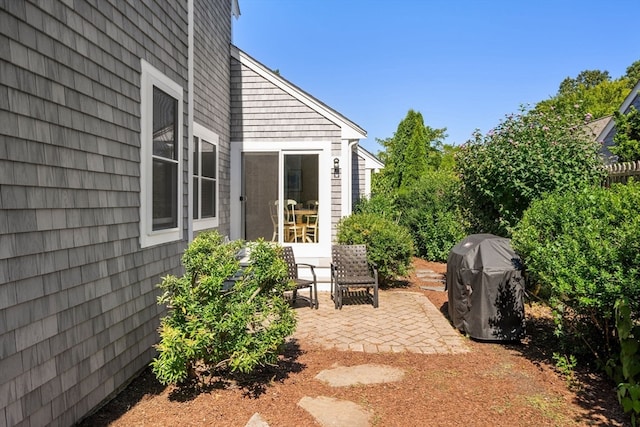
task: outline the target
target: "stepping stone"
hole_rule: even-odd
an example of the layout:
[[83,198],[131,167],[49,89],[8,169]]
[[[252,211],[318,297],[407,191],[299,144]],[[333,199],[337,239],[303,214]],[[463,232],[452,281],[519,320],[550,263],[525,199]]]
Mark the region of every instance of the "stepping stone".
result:
[[445,286],[443,285],[441,286],[420,286],[420,289],[434,291],[445,291]]
[[404,371],[400,369],[384,365],[366,364],[347,367],[337,367],[332,369],[324,370],[318,373],[315,378],[328,384],[334,387],[341,387],[362,384],[362,385],[392,382],[403,380],[404,375]]
[[428,282],[445,283],[446,281],[445,279],[437,278],[423,278],[422,281]]
[[269,427],[268,423],[262,419],[262,418],[259,413],[254,413],[254,414],[250,419],[245,426],[246,427]]
[[353,402],[324,396],[318,396],[317,398],[303,397],[297,404],[312,415],[318,423],[324,427],[337,427],[341,426],[358,427],[369,427],[372,413]]
[[420,280],[430,281],[433,280],[445,280],[445,278],[443,274],[433,273],[425,274],[418,272],[415,276]]

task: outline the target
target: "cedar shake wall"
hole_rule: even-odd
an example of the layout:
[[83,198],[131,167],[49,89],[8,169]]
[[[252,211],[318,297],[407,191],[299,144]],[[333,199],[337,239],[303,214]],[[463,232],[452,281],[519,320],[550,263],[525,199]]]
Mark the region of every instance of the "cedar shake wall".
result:
[[218,154],[219,158],[219,198],[219,223],[218,230],[223,235],[230,235],[230,176],[229,172],[230,164],[230,72],[229,55],[231,31],[231,5],[230,1],[210,0],[200,0],[195,2],[194,21],[194,120],[215,133],[219,136]]
[[[160,277],[170,273],[181,274],[180,257],[187,243],[183,241],[141,249],[139,242],[140,168],[140,63],[141,57],[184,88],[184,233],[186,237],[187,181],[187,2],[103,0],[31,1],[0,0],[0,265],[0,425],[71,425],[118,389],[152,359],[161,309],[156,302]],[[215,129],[226,142],[225,107],[216,108]],[[228,64],[228,46],[215,59]],[[214,96],[224,98],[224,87]],[[215,10],[216,17],[229,11]]]
[[[337,125],[239,62],[232,57],[231,62],[231,141],[239,142],[247,140],[254,141],[292,141],[301,142],[300,146],[304,149],[304,141],[327,141],[332,156],[339,156],[341,148],[341,130]],[[331,176],[332,198],[331,206],[332,212],[332,237],[335,237],[335,225],[341,217],[341,178],[334,178],[329,170],[320,172],[320,178]]]

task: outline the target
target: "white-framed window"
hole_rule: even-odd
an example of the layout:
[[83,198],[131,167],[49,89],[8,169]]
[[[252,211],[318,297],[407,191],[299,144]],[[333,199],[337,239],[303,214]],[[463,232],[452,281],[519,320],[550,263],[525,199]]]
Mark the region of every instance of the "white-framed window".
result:
[[192,200],[193,224],[194,230],[200,230],[212,228],[218,226],[219,219],[218,214],[218,172],[219,168],[218,155],[218,148],[219,136],[198,123],[194,123],[193,134],[194,135],[192,156],[193,166],[193,187]]
[[182,153],[183,143],[182,138],[183,116],[183,88],[141,58],[141,180],[140,189],[141,193],[140,214],[140,241],[142,248],[182,239]]

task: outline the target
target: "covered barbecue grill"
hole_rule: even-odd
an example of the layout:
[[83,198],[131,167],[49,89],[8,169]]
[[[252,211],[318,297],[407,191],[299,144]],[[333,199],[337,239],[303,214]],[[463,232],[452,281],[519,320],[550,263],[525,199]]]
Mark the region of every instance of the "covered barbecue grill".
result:
[[509,239],[489,234],[478,234],[468,236],[451,249],[448,259],[446,281],[448,296],[448,313],[455,327],[472,338],[481,340],[502,341],[513,341],[521,339],[524,334],[524,298],[525,286],[520,258],[513,250]]

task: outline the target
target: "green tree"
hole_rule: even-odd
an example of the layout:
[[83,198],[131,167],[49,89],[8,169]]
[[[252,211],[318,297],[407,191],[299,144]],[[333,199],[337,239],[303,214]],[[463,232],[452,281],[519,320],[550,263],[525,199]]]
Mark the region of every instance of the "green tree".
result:
[[582,110],[577,109],[571,114],[560,115],[522,109],[519,115],[510,115],[495,129],[484,136],[479,133],[460,150],[456,159],[456,169],[461,179],[463,204],[474,231],[489,232],[503,236],[509,236],[511,227],[515,226],[531,203],[545,193],[557,190],[572,190],[586,185],[599,184],[604,176],[602,161],[598,153],[600,145],[585,129]]
[[377,179],[379,187],[375,190],[387,191],[410,187],[422,177],[429,167],[430,158],[432,162],[436,148],[431,145],[438,143],[444,138],[446,129],[434,129],[425,125],[422,114],[410,109],[406,117],[401,121],[393,137],[377,141],[384,146],[386,150],[378,155],[385,164]]
[[625,76],[628,80],[628,86],[631,90],[640,80],[640,60],[637,60],[628,67],[627,67]]
[[616,133],[614,137],[615,146],[610,147],[610,151],[619,156],[619,161],[624,162],[640,160],[640,112],[632,105],[627,114],[623,114],[618,111],[614,112],[614,118],[616,129]]
[[608,71],[594,70],[585,70],[580,72],[576,78],[567,77],[560,84],[558,92],[560,95],[572,92],[576,90],[580,87],[591,88],[596,86],[606,81],[610,81],[610,76]]
[[596,85],[591,86],[582,84],[574,87],[570,90],[560,91],[556,96],[540,102],[535,106],[535,110],[548,114],[554,113],[560,115],[573,114],[577,104],[591,118],[596,119],[611,115],[617,110],[629,93],[629,88],[626,79],[613,80],[606,80]]

